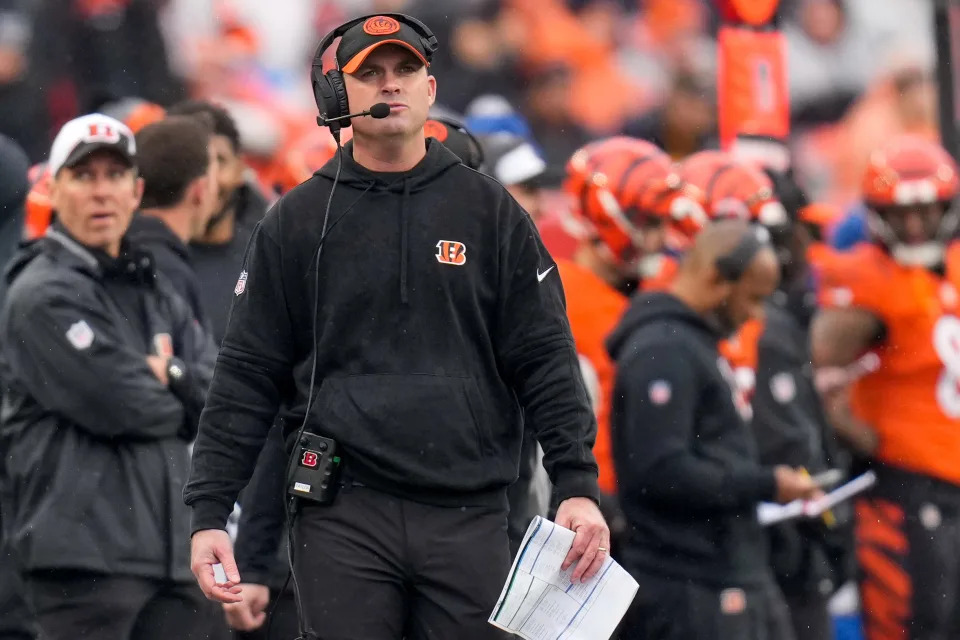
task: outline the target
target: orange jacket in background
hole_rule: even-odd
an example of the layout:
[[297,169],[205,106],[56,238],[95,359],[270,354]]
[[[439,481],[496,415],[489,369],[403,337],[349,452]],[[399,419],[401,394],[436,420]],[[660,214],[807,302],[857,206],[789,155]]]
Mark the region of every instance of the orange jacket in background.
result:
[[599,487],[604,493],[614,494],[618,491],[613,461],[610,430],[610,414],[615,372],[615,367],[606,350],[604,341],[614,328],[629,305],[628,298],[610,286],[598,276],[586,268],[568,260],[556,260],[567,303],[567,313],[578,354],[589,361],[595,372],[599,383],[595,412],[598,425],[597,435],[593,451],[599,467]]

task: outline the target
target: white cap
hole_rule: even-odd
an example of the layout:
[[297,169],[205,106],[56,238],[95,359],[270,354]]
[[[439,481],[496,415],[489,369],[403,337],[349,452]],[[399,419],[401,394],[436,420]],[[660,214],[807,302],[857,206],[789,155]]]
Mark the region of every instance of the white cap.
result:
[[128,127],[118,120],[99,113],[95,113],[76,118],[63,125],[52,144],[48,162],[50,175],[55,176],[61,168],[72,166],[94,151],[100,149],[109,149],[115,152],[131,165],[135,164],[136,145],[134,135]]
[[497,134],[486,138],[486,162],[490,174],[505,186],[518,185],[541,177],[548,166],[534,147],[524,139],[510,134]]

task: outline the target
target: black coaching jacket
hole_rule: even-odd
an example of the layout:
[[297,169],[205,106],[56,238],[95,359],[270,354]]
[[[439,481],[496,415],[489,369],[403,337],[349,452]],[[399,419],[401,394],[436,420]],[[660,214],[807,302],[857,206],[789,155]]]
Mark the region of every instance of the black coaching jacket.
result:
[[[24,570],[69,569],[190,581],[188,511],[179,498],[189,470],[189,452],[216,357],[216,347],[166,280],[156,276],[150,255],[127,245],[119,260],[85,249],[56,224],[43,238],[27,246],[8,269],[9,291],[0,319],[3,392],[0,439],[12,501],[3,518]],[[183,374],[164,387],[149,367],[145,357],[172,349]]]
[[627,569],[713,586],[760,584],[770,579],[766,542],[757,518],[757,503],[774,499],[776,487],[773,469],[759,464],[755,440],[743,416],[744,399],[738,396],[732,370],[718,352],[719,333],[705,320],[677,298],[665,292],[637,296],[606,344],[618,367],[611,416],[613,454],[620,485],[620,502],[631,531],[620,555]]

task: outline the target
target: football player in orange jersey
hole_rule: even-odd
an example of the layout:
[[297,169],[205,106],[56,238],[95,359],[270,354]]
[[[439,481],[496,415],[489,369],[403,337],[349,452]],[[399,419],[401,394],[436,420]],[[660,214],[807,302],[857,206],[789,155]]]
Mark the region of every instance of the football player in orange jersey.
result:
[[616,547],[617,528],[623,521],[617,518],[616,498],[617,486],[610,449],[609,416],[614,370],[603,343],[628,306],[627,293],[636,287],[640,265],[647,255],[662,253],[668,231],[676,227],[677,231],[705,215],[695,202],[684,200],[684,195],[666,154],[650,143],[626,137],[614,137],[592,143],[575,152],[568,163],[564,188],[575,204],[575,211],[590,235],[583,240],[571,260],[556,260],[567,299],[567,312],[578,351],[587,373],[584,378],[597,380],[595,411],[599,422],[594,451],[599,467],[599,485],[604,497],[604,509]]
[[856,503],[856,545],[861,574],[861,595],[867,639],[933,640],[960,637],[960,404],[960,295],[960,245],[954,240],[958,219],[952,203],[960,190],[956,163],[941,146],[924,140],[901,136],[872,153],[862,187],[873,242],[860,244],[854,250],[826,261],[820,268],[820,301],[823,306],[812,325],[813,362],[820,375],[843,381],[844,375],[837,375],[871,349],[880,358],[878,367],[849,386],[837,385],[825,391],[825,404],[834,427],[859,449],[879,478],[871,493]]

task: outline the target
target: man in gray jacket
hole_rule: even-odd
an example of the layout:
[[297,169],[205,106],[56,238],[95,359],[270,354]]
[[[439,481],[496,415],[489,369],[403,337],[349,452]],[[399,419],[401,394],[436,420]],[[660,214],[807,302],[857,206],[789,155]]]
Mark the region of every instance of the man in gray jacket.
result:
[[50,154],[51,198],[57,216],[46,236],[25,248],[9,266],[7,299],[0,317],[3,393],[0,445],[5,450],[11,502],[9,529],[11,543],[23,567],[27,593],[43,638],[53,640],[81,637],[115,640],[166,638],[206,638],[211,611],[190,576],[188,557],[188,512],[178,499],[189,467],[189,443],[193,440],[216,355],[215,347],[182,300],[155,270],[151,255],[123,238],[142,193],[142,181],[136,177],[134,136],[121,122],[96,113],[67,123],[56,137]]

